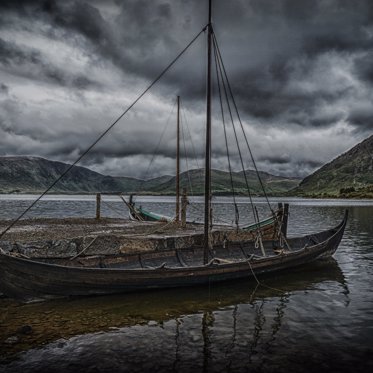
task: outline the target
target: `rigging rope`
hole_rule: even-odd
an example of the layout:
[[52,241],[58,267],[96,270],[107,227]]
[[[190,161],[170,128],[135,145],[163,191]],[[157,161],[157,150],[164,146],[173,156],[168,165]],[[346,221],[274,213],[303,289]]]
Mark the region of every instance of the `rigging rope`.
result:
[[194,159],[195,162],[198,170],[201,170],[196,153],[194,143],[192,138],[191,133],[185,112],[183,107],[181,107],[181,111],[183,119],[186,125],[187,131],[188,134],[191,142]]
[[198,32],[188,44],[184,48],[166,67],[153,81],[132,103],[91,145],[58,177],[54,181],[39,197],[35,200],[15,219],[0,233],[0,239],[23,217],[25,216],[27,212],[31,210],[33,206],[55,186],[85,155],[92,150],[93,147],[115,126],[124,115],[128,113],[143,96],[156,84],[175,63],[189,48],[198,38],[206,29],[209,25],[205,25],[202,30]]
[[187,176],[190,190],[192,195],[193,195],[193,189],[191,180],[189,170],[188,156],[187,155],[186,144],[185,140],[184,129],[182,125],[181,126],[181,132],[183,144],[184,154],[185,159]]
[[153,152],[153,154],[146,171],[144,179],[146,180],[148,177],[150,168],[152,165],[154,161],[157,154],[157,152],[162,141],[165,133],[169,125],[171,117],[173,113],[176,106],[176,101],[175,101],[171,111],[168,118],[165,126],[163,130],[158,143]]
[[[226,85],[224,79],[222,79],[222,82],[225,96],[231,120],[237,146],[239,154],[242,170],[244,175],[245,181],[249,196],[250,202],[252,208],[254,220],[255,223],[258,223],[257,217],[255,213],[253,199],[252,201],[252,196],[244,166],[242,155],[238,140],[237,133],[235,127],[232,113],[227,92]],[[221,59],[217,53],[218,56],[217,61],[218,67],[222,78],[223,76],[222,67],[222,63]],[[213,37],[214,43],[214,51],[218,53],[218,49],[214,38]]]
[[[277,291],[281,293],[283,293],[286,291],[277,288],[271,287],[260,282],[255,274],[255,273],[251,265],[250,260],[252,259],[248,259],[247,262],[248,263],[253,276],[257,283],[257,286],[261,286],[265,287],[269,289]],[[255,292],[257,288],[258,287],[256,287],[254,291]]]
[[104,206],[105,204],[107,208],[111,210],[115,213],[120,217],[123,218],[124,211],[120,211],[112,206],[112,204],[108,203],[109,202],[103,200],[102,198],[101,201],[101,202]]
[[[183,106],[181,106],[182,127],[182,135],[185,136],[187,135],[184,132],[184,122],[186,126],[186,131],[189,137],[191,143],[194,160],[196,164],[197,169],[196,170],[197,173],[199,173],[200,177],[203,178],[203,171],[200,167],[198,161],[194,144],[189,127],[186,114],[185,113]],[[191,191],[191,195],[194,196],[194,193],[192,185],[193,185],[190,178],[190,172],[188,164],[187,163],[188,177]],[[185,150],[185,155],[187,158],[187,154]]]
[[[239,213],[236,201],[234,184],[233,181],[232,171],[230,158],[226,127],[225,120],[224,110],[223,106],[220,82],[218,64],[216,50],[214,47],[215,66],[217,81],[219,97],[221,112],[224,131],[225,142],[226,148],[226,152],[228,163],[229,170],[230,180],[233,196],[233,200],[235,211],[235,222],[237,230],[239,229]],[[220,77],[222,77],[221,74]]]
[[254,158],[252,152],[251,148],[248,141],[239,113],[238,108],[236,104],[228,77],[223,60],[221,54],[220,50],[216,37],[215,33],[214,32],[212,33],[214,44],[216,47],[222,66],[223,71],[227,82],[229,92],[233,103],[240,126],[243,133],[246,144],[248,149],[260,184],[267,203],[269,208],[272,213],[274,213],[274,212],[269,202],[269,200],[262,181]]

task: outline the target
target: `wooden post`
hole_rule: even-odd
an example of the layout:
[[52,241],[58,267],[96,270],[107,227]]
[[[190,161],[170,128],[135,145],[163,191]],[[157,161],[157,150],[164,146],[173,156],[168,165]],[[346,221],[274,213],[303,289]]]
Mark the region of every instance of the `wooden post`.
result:
[[96,219],[100,219],[101,203],[101,195],[102,194],[98,193],[96,195]]
[[182,196],[181,201],[181,224],[182,228],[185,228],[186,226],[186,211],[188,203],[187,194],[186,188],[183,188]]
[[289,204],[285,202],[283,212],[283,217],[281,231],[282,233],[285,238],[287,237],[287,230],[288,220]]

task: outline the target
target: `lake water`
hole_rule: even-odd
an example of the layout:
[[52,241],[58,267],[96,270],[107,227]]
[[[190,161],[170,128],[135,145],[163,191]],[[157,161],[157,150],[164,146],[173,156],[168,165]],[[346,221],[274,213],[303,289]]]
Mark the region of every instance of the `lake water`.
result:
[[[295,270],[261,278],[259,287],[253,279],[187,289],[158,291],[116,296],[56,300],[42,303],[21,305],[9,299],[0,299],[0,372],[134,372],[368,372],[373,368],[373,201],[282,199],[270,199],[274,206],[279,202],[290,202],[289,235],[313,232],[336,225],[342,218],[345,209],[349,209],[349,221],[341,244],[333,259],[314,263]],[[56,217],[77,216],[95,216],[95,196],[49,196],[30,212],[30,216]],[[33,196],[4,196],[0,197],[0,218],[13,218],[29,205]],[[145,208],[173,216],[173,197],[139,197],[136,202]],[[103,215],[115,217],[126,216],[127,212],[122,202],[115,196],[104,196]],[[213,212],[222,221],[231,221],[233,209],[228,198],[216,198]],[[249,219],[251,209],[247,198],[239,198],[240,221]],[[200,218],[203,207],[201,198],[195,197],[189,209],[190,217]],[[266,202],[262,199],[255,199],[261,216],[265,216]]]

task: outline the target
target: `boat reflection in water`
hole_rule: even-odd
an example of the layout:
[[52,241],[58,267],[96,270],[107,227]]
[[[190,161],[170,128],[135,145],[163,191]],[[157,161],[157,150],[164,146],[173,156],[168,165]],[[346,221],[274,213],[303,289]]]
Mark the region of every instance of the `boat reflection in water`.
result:
[[[347,307],[349,292],[342,272],[334,258],[310,264],[278,277],[262,278],[263,287],[252,280],[243,280],[188,289],[167,290],[112,296],[55,300],[50,302],[20,305],[9,299],[2,299],[1,344],[4,356],[0,368],[3,372],[18,371],[28,372],[49,370],[54,372],[81,371],[225,371],[244,371],[248,369],[284,369],[290,362],[293,369],[304,364],[304,356],[311,354],[316,362],[325,358],[325,346],[307,337],[322,316],[324,325],[333,315],[328,313],[332,298],[341,307]],[[324,290],[331,293],[324,303],[319,294]],[[294,339],[294,331],[299,328],[299,338]],[[318,331],[317,337],[321,340],[323,332]],[[317,306],[313,303],[316,296]],[[310,324],[305,327],[304,321]]]

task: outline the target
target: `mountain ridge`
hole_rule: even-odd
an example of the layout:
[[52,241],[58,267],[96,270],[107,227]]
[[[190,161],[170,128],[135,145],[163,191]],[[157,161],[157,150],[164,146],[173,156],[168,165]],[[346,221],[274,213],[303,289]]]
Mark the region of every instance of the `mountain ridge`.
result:
[[373,134],[350,149],[335,158],[321,167],[312,174],[303,179],[297,188],[288,192],[299,196],[312,197],[320,197],[365,198],[373,198]]
[[[50,192],[55,193],[117,193],[160,194],[166,195],[175,194],[175,176],[166,175],[146,180],[131,177],[103,175],[82,166],[74,166],[71,170]],[[1,156],[0,161],[0,193],[40,193],[47,189],[70,165],[66,163],[33,156]],[[269,194],[282,194],[299,183],[300,179],[283,177],[261,172],[261,176]],[[202,169],[196,169],[181,173],[181,188],[185,187],[192,190],[193,194],[203,194],[204,173]],[[212,184],[215,194],[231,194],[229,173],[221,170],[212,170]],[[242,171],[231,174],[235,183],[235,190],[237,194],[248,194]],[[254,170],[247,170],[250,188],[253,194],[261,194],[261,189]]]

